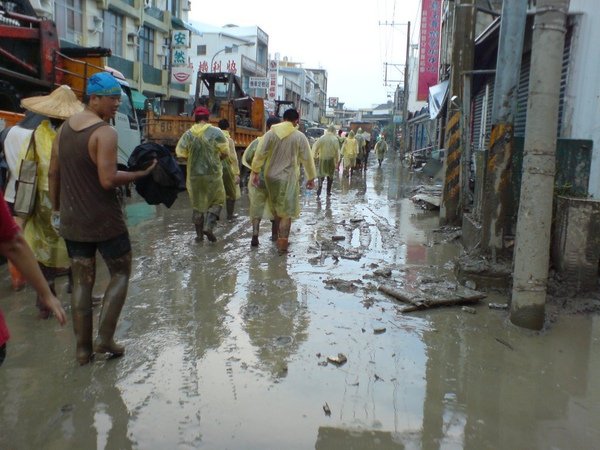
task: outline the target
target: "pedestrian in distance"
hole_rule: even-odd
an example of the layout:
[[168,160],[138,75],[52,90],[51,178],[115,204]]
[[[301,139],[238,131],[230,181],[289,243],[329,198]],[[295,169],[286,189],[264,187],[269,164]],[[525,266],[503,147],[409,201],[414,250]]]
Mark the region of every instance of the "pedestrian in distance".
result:
[[296,109],[289,109],[284,112],[283,122],[272,126],[271,130],[266,133],[255,154],[252,165],[252,182],[255,186],[259,186],[259,174],[263,165],[265,166],[265,183],[268,194],[269,202],[273,211],[278,230],[278,237],[277,244],[280,252],[288,252],[288,242],[292,220],[298,217],[300,212],[299,196],[300,166],[304,167],[306,179],[306,189],[313,189],[316,170],[309,143],[305,135],[297,129],[300,119],[300,115]]
[[[73,328],[76,339],[76,358],[80,365],[88,364],[94,354],[124,355],[125,348],[114,341],[114,333],[126,298],[132,262],[131,244],[123,212],[121,192],[118,188],[148,175],[156,165],[155,159],[147,169],[131,172],[118,170],[117,163],[118,138],[116,130],[106,121],[114,117],[121,101],[122,89],[117,80],[109,73],[99,72],[88,78],[83,111],[70,117],[58,131],[53,143],[49,174],[49,189],[53,212],[60,234],[65,240],[70,260],[73,280],[73,286],[71,299]],[[110,280],[104,293],[97,336],[92,345],[93,331],[92,295],[96,271],[96,251],[99,251],[110,273]]]
[[356,163],[354,169],[361,171],[364,163],[366,142],[363,135],[362,128],[359,127],[355,134],[355,138],[357,142],[358,146],[358,153],[356,157]]
[[[248,184],[248,194],[250,202],[249,213],[252,225],[252,230],[251,247],[259,247],[259,241],[260,223],[263,218],[271,221],[272,228],[271,241],[277,241],[278,235],[278,230],[269,202],[265,182],[264,172],[265,166],[263,165],[259,173],[259,182],[257,187],[251,183]],[[256,151],[264,136],[261,136],[253,141],[246,149],[242,156],[242,164],[250,170],[252,169],[252,164]],[[279,117],[274,116],[268,118],[266,124],[266,131],[270,130],[272,126],[281,122]]]
[[[61,325],[66,325],[66,314],[60,302],[52,292],[37,263],[35,256],[26,241],[19,227],[14,220],[1,192],[0,193],[0,251],[8,260],[13,262],[29,283],[36,291],[43,305],[51,311]],[[1,308],[0,311],[0,366],[4,362],[6,355],[6,348],[10,335]]]
[[317,196],[321,195],[324,179],[327,178],[327,196],[331,196],[333,177],[338,165],[340,158],[340,146],[338,138],[335,133],[336,131],[334,126],[330,125],[326,133],[322,136],[314,143],[312,148],[315,161],[318,161],[318,167],[317,169],[319,181],[319,185],[317,191]]
[[372,148],[372,141],[371,143],[372,138],[371,133],[366,130],[362,133],[362,135],[364,142],[364,156],[363,160],[362,165],[363,170],[367,170],[369,156]]
[[234,211],[236,200],[241,197],[240,184],[240,175],[239,164],[234,141],[230,136],[229,130],[230,124],[227,119],[222,119],[218,121],[218,126],[222,131],[228,141],[229,149],[229,157],[221,160],[223,168],[223,180],[226,196],[226,206],[227,220],[232,220],[235,218]]
[[[25,238],[32,249],[35,255],[41,270],[53,293],[56,294],[55,281],[59,269],[69,267],[69,258],[64,240],[58,235],[51,222],[52,208],[49,192],[48,173],[50,162],[53,142],[57,130],[65,120],[84,109],[83,105],[77,98],[69,86],[63,85],[54,90],[50,95],[31,97],[23,99],[21,103],[24,108],[32,112],[48,118],[42,121],[35,129],[29,139],[24,142],[21,151],[20,160],[37,161],[37,171],[38,177],[36,198],[33,213],[26,219],[23,230]],[[41,301],[38,294],[36,302],[41,318],[47,319],[52,312]]]
[[386,143],[385,139],[380,136],[379,138],[378,136],[377,142],[375,146],[375,152],[378,159],[378,164],[380,168],[386,152],[388,149],[387,141]]
[[187,175],[186,184],[192,208],[192,221],[195,226],[197,241],[202,241],[205,235],[211,243],[217,241],[213,229],[220,217],[221,212],[226,200],[226,195],[223,180],[223,171],[222,160],[229,158],[229,142],[221,130],[209,123],[210,112],[205,106],[200,106],[195,109],[194,113],[196,124],[184,133],[176,147],[176,156],[187,159]]
[[359,152],[358,147],[358,142],[355,138],[355,133],[351,130],[343,143],[341,151],[343,159],[343,169],[344,177],[348,177],[351,171],[356,165],[356,159]]

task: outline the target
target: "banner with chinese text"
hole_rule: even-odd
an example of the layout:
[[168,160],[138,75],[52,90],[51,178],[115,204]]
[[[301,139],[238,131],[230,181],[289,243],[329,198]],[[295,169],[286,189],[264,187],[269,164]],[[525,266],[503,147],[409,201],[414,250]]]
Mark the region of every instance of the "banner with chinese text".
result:
[[437,84],[438,80],[438,74],[440,43],[441,17],[441,0],[422,0],[422,12],[420,32],[419,59],[419,71],[417,97],[417,101],[426,101],[429,93],[429,87]]

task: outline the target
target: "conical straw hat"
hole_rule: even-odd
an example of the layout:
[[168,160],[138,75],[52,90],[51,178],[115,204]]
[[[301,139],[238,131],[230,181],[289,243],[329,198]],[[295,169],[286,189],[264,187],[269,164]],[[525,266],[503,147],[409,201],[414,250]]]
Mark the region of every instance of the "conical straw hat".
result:
[[71,116],[82,111],[85,107],[77,98],[69,86],[65,85],[61,85],[51,93],[49,95],[32,97],[26,98],[21,101],[21,105],[26,109],[31,111],[48,117],[66,120]]

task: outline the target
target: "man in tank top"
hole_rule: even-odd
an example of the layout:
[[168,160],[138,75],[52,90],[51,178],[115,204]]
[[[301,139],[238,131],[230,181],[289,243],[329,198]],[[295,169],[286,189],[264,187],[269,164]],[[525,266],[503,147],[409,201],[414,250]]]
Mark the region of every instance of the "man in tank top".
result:
[[[118,357],[124,354],[124,347],[114,341],[114,333],[127,293],[132,260],[131,247],[127,227],[124,219],[118,187],[126,185],[149,174],[156,165],[156,161],[145,170],[133,172],[120,171],[117,167],[117,132],[106,120],[114,118],[121,100],[121,86],[112,75],[102,72],[93,75],[88,79],[84,111],[73,116],[59,129],[53,144],[49,175],[49,188],[53,211],[60,212],[60,234],[66,241],[73,274],[72,305],[72,319],[76,343],[76,358],[81,365],[88,363],[93,353],[108,353]],[[92,302],[92,291],[95,279],[97,249],[103,258],[112,276],[104,294],[97,338],[92,345],[93,325]]]

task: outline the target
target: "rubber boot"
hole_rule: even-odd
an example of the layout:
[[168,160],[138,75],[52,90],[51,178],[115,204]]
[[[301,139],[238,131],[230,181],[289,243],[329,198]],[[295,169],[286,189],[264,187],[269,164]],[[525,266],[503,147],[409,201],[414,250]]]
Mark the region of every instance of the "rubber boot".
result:
[[234,214],[235,200],[227,199],[226,200],[226,201],[227,220],[233,220],[233,219],[238,216]]
[[321,177],[319,179],[319,186],[317,190],[317,196],[320,196],[322,191],[323,183],[324,179]]
[[120,298],[114,299],[107,299],[105,296],[100,316],[98,335],[94,343],[94,353],[109,353],[115,356],[120,356],[124,354],[125,350],[123,346],[116,343],[113,339],[116,327],[126,296],[120,296]]
[[254,247],[258,247],[259,245],[259,233],[260,219],[252,219],[253,230],[251,242],[251,246]]
[[198,243],[199,242],[204,240],[203,227],[204,229],[204,215],[202,215],[198,221],[199,222],[194,224],[195,228],[196,235],[195,239]]
[[275,219],[271,221],[272,225],[272,231],[271,240],[274,242],[276,242],[279,236],[279,221]]
[[331,195],[332,183],[332,179],[331,177],[327,177],[327,196],[329,197]]
[[203,233],[204,233],[210,242],[217,242],[217,239],[213,232],[213,228],[215,224],[218,219],[218,216],[212,213],[207,213],[205,222],[204,223]]
[[204,239],[203,229],[204,227],[204,214],[194,209],[192,216],[192,222],[195,227],[196,236],[195,238],[196,242],[203,241]]
[[12,264],[12,262],[8,261],[8,265],[11,277],[11,285],[13,290],[16,291],[22,290],[25,287],[26,281],[24,277],[17,268],[17,267]]

